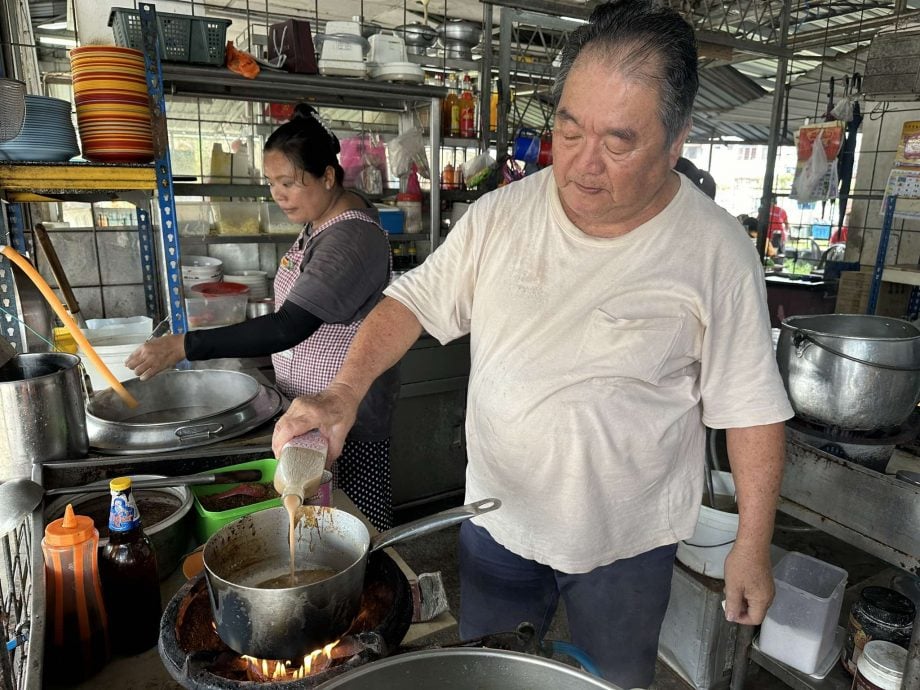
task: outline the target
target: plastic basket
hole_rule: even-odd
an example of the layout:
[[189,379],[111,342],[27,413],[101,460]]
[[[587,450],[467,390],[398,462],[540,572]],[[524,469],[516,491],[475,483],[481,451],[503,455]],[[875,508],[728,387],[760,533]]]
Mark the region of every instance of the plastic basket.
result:
[[[197,17],[161,12],[157,12],[157,19],[161,59],[165,61],[204,64],[221,66],[224,64],[226,47],[226,32],[232,21],[225,19],[209,17]],[[126,8],[112,8],[108,24],[113,30],[116,45],[139,50],[143,50],[140,16],[137,10]]]

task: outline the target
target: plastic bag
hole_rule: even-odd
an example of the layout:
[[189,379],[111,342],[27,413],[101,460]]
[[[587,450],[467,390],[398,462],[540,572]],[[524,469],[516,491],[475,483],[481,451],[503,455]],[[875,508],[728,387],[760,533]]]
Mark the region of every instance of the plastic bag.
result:
[[399,177],[406,175],[411,171],[413,162],[417,167],[418,174],[427,179],[431,178],[422,132],[417,128],[413,128],[404,132],[389,142],[387,146],[392,173]]
[[256,78],[260,72],[260,68],[252,56],[245,52],[236,49],[232,41],[228,41],[226,48],[226,58],[225,63],[227,68],[247,78],[252,79]]
[[486,153],[481,153],[463,164],[463,174],[468,188],[475,188],[486,181],[492,168],[495,164],[495,160],[491,156]]
[[340,163],[345,172],[344,187],[355,187],[360,184],[359,179],[369,164],[379,171],[381,180],[387,180],[386,146],[377,134],[365,134],[359,136],[346,138],[339,141],[341,149],[339,156]]
[[804,202],[818,201],[827,198],[822,193],[823,183],[829,167],[821,133],[819,133],[812,146],[812,154],[797,174],[793,182],[791,192],[791,198]]

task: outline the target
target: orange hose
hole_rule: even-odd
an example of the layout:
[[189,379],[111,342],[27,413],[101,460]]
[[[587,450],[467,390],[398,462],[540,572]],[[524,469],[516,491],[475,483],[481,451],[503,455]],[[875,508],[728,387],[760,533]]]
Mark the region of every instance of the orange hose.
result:
[[122,384],[112,373],[98,355],[74,320],[66,310],[49,285],[33,266],[14,249],[8,246],[1,246],[0,252],[26,273],[67,328],[74,339],[93,365],[103,376],[119,396],[130,408],[138,407],[138,401],[126,390]]

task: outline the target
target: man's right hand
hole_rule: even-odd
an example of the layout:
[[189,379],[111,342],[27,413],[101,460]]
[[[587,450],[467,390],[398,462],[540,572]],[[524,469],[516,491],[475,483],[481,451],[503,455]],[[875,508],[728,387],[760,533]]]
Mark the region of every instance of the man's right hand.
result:
[[360,399],[348,385],[333,383],[318,395],[297,397],[275,425],[272,442],[272,446],[275,457],[280,457],[281,449],[290,439],[318,428],[328,441],[327,467],[331,465],[341,454],[347,435],[355,421]]

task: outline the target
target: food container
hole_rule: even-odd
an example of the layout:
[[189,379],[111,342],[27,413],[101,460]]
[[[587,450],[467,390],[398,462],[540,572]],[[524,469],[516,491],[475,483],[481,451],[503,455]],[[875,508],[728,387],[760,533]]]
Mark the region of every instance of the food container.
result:
[[[197,541],[202,544],[214,533],[223,526],[239,518],[254,512],[281,505],[280,496],[270,499],[235,508],[220,511],[208,510],[200,502],[201,497],[220,493],[239,485],[236,483],[219,483],[221,484],[198,485],[191,487],[194,498],[194,503],[196,515],[195,534]],[[277,460],[273,458],[267,458],[234,465],[222,468],[222,471],[232,471],[252,469],[259,469],[262,473],[262,479],[260,483],[271,483],[274,477]]]
[[264,231],[270,234],[277,234],[298,235],[303,228],[303,224],[294,222],[288,219],[286,215],[276,203],[272,202],[263,202],[261,206],[261,224]]
[[180,236],[197,236],[202,237],[210,234],[214,227],[214,213],[210,202],[192,201],[178,201],[175,203],[176,209],[176,217]]
[[760,648],[763,653],[804,673],[811,674],[815,672],[834,644],[834,633],[840,613],[847,574],[845,570],[801,553],[789,551],[773,570],[776,587],[775,598],[762,624],[760,636]]
[[271,297],[266,297],[266,298],[255,300],[249,300],[247,304],[247,318],[253,319],[273,313],[275,309],[275,300]]
[[260,214],[262,202],[235,202],[214,202],[214,208],[216,233],[220,235],[251,235],[258,234],[261,230]]
[[[235,483],[222,483],[220,484],[198,485],[191,487],[195,497],[194,502],[196,514],[195,535],[198,542],[202,544],[214,533],[223,526],[245,515],[281,505],[280,496],[242,506],[221,511],[209,510],[202,505],[200,498],[224,492],[239,485]],[[222,468],[222,471],[257,469],[262,472],[261,483],[272,483],[278,460],[272,458],[243,463]],[[332,507],[332,473],[327,470],[323,475],[323,479],[317,494],[308,500],[308,504]]]
[[249,287],[237,283],[225,282],[209,282],[196,285],[191,288],[190,295],[185,298],[188,321],[190,330],[223,326],[235,324],[245,320],[249,293]]

